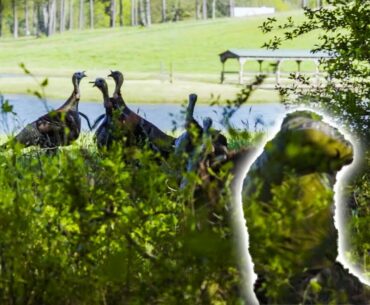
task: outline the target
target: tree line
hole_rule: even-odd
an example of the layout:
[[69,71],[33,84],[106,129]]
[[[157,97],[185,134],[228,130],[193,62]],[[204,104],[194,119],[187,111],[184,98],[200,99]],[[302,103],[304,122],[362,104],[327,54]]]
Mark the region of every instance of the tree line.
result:
[[166,22],[171,22],[190,18],[194,18],[199,20],[226,16],[233,17],[235,6],[275,6],[278,10],[310,5],[310,1],[322,4],[320,0],[239,0],[0,0],[0,38],[6,32],[14,37],[34,35],[39,36],[44,35],[49,36],[57,32],[63,32],[67,30],[108,27],[125,26],[149,26],[153,23]]

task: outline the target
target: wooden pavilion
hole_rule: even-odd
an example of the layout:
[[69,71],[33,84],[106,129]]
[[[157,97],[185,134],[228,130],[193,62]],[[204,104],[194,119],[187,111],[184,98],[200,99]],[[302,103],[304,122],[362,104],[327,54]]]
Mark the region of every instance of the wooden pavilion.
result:
[[[319,80],[320,71],[319,69],[320,61],[334,57],[324,52],[319,52],[313,53],[308,50],[265,50],[259,49],[255,50],[247,49],[249,50],[239,49],[230,49],[220,54],[219,54],[222,65],[221,78],[221,83],[223,83],[225,79],[225,74],[239,74],[239,83],[244,84],[244,66],[247,61],[256,61],[259,63],[260,71],[258,72],[262,73],[262,63],[265,61],[271,61],[276,63],[274,71],[276,79],[276,84],[280,85],[281,75],[281,64],[285,61],[296,61],[297,65],[297,72],[299,73],[301,69],[301,65],[302,61],[312,61],[315,63],[316,69],[315,73],[317,81]],[[228,59],[236,59],[239,63],[239,71],[225,71],[225,64]]]

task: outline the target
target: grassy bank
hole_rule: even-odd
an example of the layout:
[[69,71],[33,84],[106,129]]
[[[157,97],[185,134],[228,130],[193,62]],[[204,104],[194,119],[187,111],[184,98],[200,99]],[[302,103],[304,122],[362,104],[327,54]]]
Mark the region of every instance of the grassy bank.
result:
[[[268,17],[261,17],[239,18],[231,19],[227,18],[210,21],[187,21],[175,23],[154,25],[149,28],[134,28],[128,27],[112,29],[107,29],[66,32],[62,34],[57,34],[49,38],[23,38],[16,40],[10,39],[0,40],[0,66],[4,69],[11,70],[21,62],[26,63],[32,70],[51,71],[55,74],[62,74],[82,68],[87,70],[96,69],[120,68],[125,71],[159,72],[161,61],[168,71],[171,62],[175,71],[193,73],[218,72],[220,68],[218,54],[230,48],[260,48],[265,41],[269,39],[272,35],[263,35],[258,27]],[[315,36],[311,35],[293,43],[285,44],[283,48],[303,49],[312,47],[315,42]],[[277,15],[277,18],[282,19],[289,15],[293,15],[296,20],[302,20],[302,12],[292,12]]]
[[[50,77],[50,84],[47,91],[48,97],[64,99],[70,92],[70,75],[77,70],[86,70],[90,80],[98,76],[107,76],[109,69],[118,69],[124,72],[126,78],[125,89],[125,97],[132,102],[149,103],[181,103],[191,91],[200,95],[200,102],[208,102],[212,96],[220,96],[221,100],[233,99],[241,87],[236,84],[237,76],[228,77],[228,84],[219,85],[219,74],[221,67],[218,54],[230,48],[260,48],[271,36],[262,34],[259,27],[267,16],[249,18],[219,19],[212,21],[187,21],[169,24],[156,24],[149,28],[137,28],[126,27],[122,28],[64,32],[48,38],[40,38],[0,39],[0,93],[27,93],[27,89],[35,89],[32,79],[17,77],[23,73],[18,64],[24,62],[29,70],[41,77]],[[273,102],[278,100],[277,94],[270,90],[260,90],[252,97],[251,102]],[[293,44],[285,44],[284,48],[297,49],[312,48],[317,36],[311,35]],[[101,101],[100,96],[84,82],[82,85],[83,99]],[[245,70],[258,70],[258,63],[246,63]],[[227,70],[238,70],[237,62],[227,62]],[[282,70],[295,69],[295,63],[286,62]],[[296,20],[302,20],[302,14],[298,12],[290,12]],[[280,19],[286,19],[288,13],[276,15]],[[172,70],[173,84],[169,83]],[[264,69],[269,70],[268,63]]]
[[[168,82],[162,82],[158,80],[129,80],[124,83],[123,92],[125,99],[128,103],[182,103],[190,93],[197,93],[199,98],[199,103],[209,103],[219,97],[221,101],[229,99],[234,99],[236,95],[242,87],[237,85],[228,84],[222,85],[214,83],[208,83],[193,81],[177,81],[172,84]],[[27,94],[30,90],[38,88],[36,82],[29,76],[24,78],[2,78],[0,89],[4,93]],[[45,90],[47,98],[65,99],[69,96],[72,90],[71,80],[66,77],[50,77],[48,86]],[[91,101],[102,102],[102,97],[99,91],[90,84],[84,79],[81,83],[81,102],[86,101]],[[250,102],[253,103],[274,102],[279,100],[277,92],[273,90],[261,90],[256,91],[252,96]],[[110,94],[113,90],[114,86],[113,80],[108,80]]]

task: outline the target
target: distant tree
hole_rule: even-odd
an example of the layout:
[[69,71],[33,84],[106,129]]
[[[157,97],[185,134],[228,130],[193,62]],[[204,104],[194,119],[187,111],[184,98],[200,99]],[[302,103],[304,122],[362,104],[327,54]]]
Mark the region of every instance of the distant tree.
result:
[[123,0],[119,0],[119,23],[121,27],[124,25],[124,22],[123,9],[124,11],[123,6]]
[[234,17],[234,15],[235,1],[233,0],[229,0],[229,17]]
[[55,32],[56,14],[56,0],[49,0],[48,3],[48,26],[47,35],[50,36]]
[[167,11],[167,5],[166,0],[162,0],[161,15],[161,20],[162,22],[166,22],[167,20],[167,14],[166,9]]
[[212,0],[212,19],[215,19],[216,17],[216,0]]
[[137,1],[135,0],[131,0],[131,24],[132,26],[136,26],[137,24]]
[[47,35],[48,31],[48,3],[46,2],[37,2],[35,8],[36,12],[35,17],[35,31],[37,36],[43,33]]
[[2,26],[3,18],[4,4],[4,0],[0,0],[0,38],[2,35]]
[[140,25],[145,26],[146,26],[146,20],[145,16],[143,0],[138,0],[138,8],[140,21]]
[[152,22],[151,19],[151,0],[145,0],[146,5],[145,6],[146,23],[147,26],[150,26]]
[[28,0],[26,0],[24,1],[25,17],[24,15],[25,21],[25,35],[28,36],[30,35],[29,20],[29,9]]
[[93,29],[94,27],[94,0],[90,0],[89,2],[90,6],[89,4],[90,12],[90,28]]
[[207,0],[203,0],[202,5],[203,3],[202,8],[202,17],[203,19],[207,19],[207,14],[208,16],[207,9]]
[[195,3],[195,16],[197,20],[201,19],[201,7],[200,0],[196,0]]
[[115,27],[116,10],[116,1],[114,0],[110,0],[110,6],[109,10],[110,16],[110,27]]
[[73,10],[73,1],[75,0],[69,0],[69,30],[72,30],[73,28],[73,15],[74,17]]
[[84,0],[80,0],[79,13],[79,28],[81,31],[84,27]]
[[65,25],[66,13],[65,15],[66,4],[65,0],[60,0],[60,32],[64,32],[65,30]]
[[12,0],[12,5],[13,21],[13,36],[14,38],[18,38],[18,18],[17,9],[16,0]]

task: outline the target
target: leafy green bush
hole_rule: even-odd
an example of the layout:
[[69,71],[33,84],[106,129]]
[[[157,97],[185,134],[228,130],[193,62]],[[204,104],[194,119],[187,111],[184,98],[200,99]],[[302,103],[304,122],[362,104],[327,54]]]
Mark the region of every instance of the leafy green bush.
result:
[[[0,227],[0,298],[2,304],[151,304],[155,303],[172,304],[180,301],[184,304],[223,304],[227,302],[237,302],[239,277],[230,241],[230,231],[225,221],[200,229],[202,223],[206,223],[204,212],[208,209],[206,202],[195,202],[186,193],[178,188],[179,173],[170,172],[168,167],[160,162],[153,162],[154,156],[150,150],[126,149],[118,145],[108,153],[101,154],[91,146],[76,144],[51,156],[37,149],[22,152],[19,148],[0,154]],[[227,202],[223,200],[218,210],[225,211]],[[225,219],[226,213],[220,217]]]
[[[369,100],[370,84],[368,80],[370,75],[370,54],[368,50],[369,33],[368,18],[370,11],[370,7],[366,1],[354,1],[329,0],[329,5],[319,9],[305,9],[306,21],[299,23],[294,22],[292,18],[288,18],[286,23],[278,25],[274,18],[269,18],[261,27],[264,32],[269,32],[279,29],[285,32],[280,36],[276,36],[264,45],[265,47],[273,49],[279,48],[284,40],[292,40],[314,31],[319,31],[320,35],[313,52],[323,51],[335,56],[331,59],[321,62],[322,68],[326,73],[325,80],[318,85],[309,78],[301,76],[293,77],[297,81],[291,88],[280,88],[287,104],[304,104],[322,109],[329,113],[341,125],[351,132],[362,151],[360,157],[362,162],[352,180],[351,185],[348,189],[348,206],[353,209],[352,214],[348,219],[348,225],[346,229],[349,233],[349,256],[360,269],[368,272],[367,263],[370,257],[368,249],[368,237],[366,225],[370,220],[370,212],[367,207],[369,200],[369,175],[370,167],[369,150],[370,144],[369,127]],[[304,88],[297,86],[297,83],[309,85]]]

